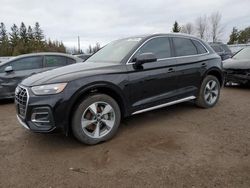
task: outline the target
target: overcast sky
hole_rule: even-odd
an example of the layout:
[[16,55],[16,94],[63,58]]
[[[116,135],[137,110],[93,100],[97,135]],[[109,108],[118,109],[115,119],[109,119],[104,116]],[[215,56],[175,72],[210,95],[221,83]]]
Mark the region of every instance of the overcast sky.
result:
[[172,25],[176,19],[181,25],[190,22],[194,22],[196,18],[205,14],[209,16],[212,12],[219,11],[222,15],[222,21],[224,28],[224,32],[221,38],[226,43],[233,26],[235,26],[240,29],[244,28],[250,25],[250,0],[159,0],[124,0],[122,1],[116,0],[42,0],[0,0],[0,22],[5,22],[8,31],[13,23],[20,25],[22,21],[27,25],[33,25],[38,20],[47,38],[62,40],[67,47],[77,47],[77,36],[81,36],[81,47],[85,48],[90,44],[97,42],[103,45],[113,40],[120,38],[134,35],[161,32],[167,33],[171,31]]

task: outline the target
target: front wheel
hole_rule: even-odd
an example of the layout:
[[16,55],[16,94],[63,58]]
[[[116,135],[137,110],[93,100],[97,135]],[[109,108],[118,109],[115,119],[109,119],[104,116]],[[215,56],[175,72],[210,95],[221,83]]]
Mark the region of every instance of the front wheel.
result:
[[203,108],[209,108],[215,106],[219,99],[220,93],[220,84],[218,80],[215,76],[209,75],[203,80],[198,96],[196,100],[196,105]]
[[72,130],[74,135],[77,139],[83,143],[91,145],[104,141],[111,139],[116,133],[120,123],[121,115],[119,106],[115,100],[109,96],[104,94],[96,94],[90,96],[86,98],[81,102],[79,104],[75,111],[72,121]]

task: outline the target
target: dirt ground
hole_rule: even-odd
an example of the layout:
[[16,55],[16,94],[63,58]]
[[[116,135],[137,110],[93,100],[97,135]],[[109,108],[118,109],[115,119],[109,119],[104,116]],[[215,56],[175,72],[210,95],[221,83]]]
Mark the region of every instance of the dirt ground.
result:
[[216,107],[207,110],[196,108],[192,103],[185,103],[131,117],[123,120],[117,136],[108,142],[94,146],[87,146],[79,143],[73,138],[58,134],[45,135],[32,133],[26,130],[18,124],[15,115],[14,105],[9,101],[2,101],[0,105],[0,187],[100,187],[238,187],[250,188],[250,89],[234,87],[223,89],[220,101]]

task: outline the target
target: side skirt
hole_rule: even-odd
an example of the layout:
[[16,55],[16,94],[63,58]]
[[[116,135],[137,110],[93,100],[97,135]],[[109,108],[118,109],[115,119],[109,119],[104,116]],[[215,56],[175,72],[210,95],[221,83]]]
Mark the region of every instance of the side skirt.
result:
[[192,96],[188,97],[174,101],[167,103],[155,106],[141,110],[137,111],[131,114],[133,115],[149,111],[161,108],[168,106],[169,106],[180,103],[192,100],[196,98],[195,96]]

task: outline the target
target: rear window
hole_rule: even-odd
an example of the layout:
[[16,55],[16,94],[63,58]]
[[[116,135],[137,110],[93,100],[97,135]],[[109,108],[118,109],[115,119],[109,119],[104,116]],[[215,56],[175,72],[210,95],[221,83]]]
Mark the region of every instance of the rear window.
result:
[[45,67],[58,67],[67,65],[67,61],[66,57],[62,56],[56,56],[50,55],[52,56],[45,56]]
[[198,41],[194,40],[192,40],[192,41],[195,45],[197,49],[198,53],[198,54],[202,54],[207,53],[207,51],[203,45]]
[[177,38],[173,38],[173,42],[175,47],[176,56],[184,56],[195,55],[197,54],[197,50],[193,43],[190,39],[185,38],[181,38],[177,37],[179,38],[175,37]]

